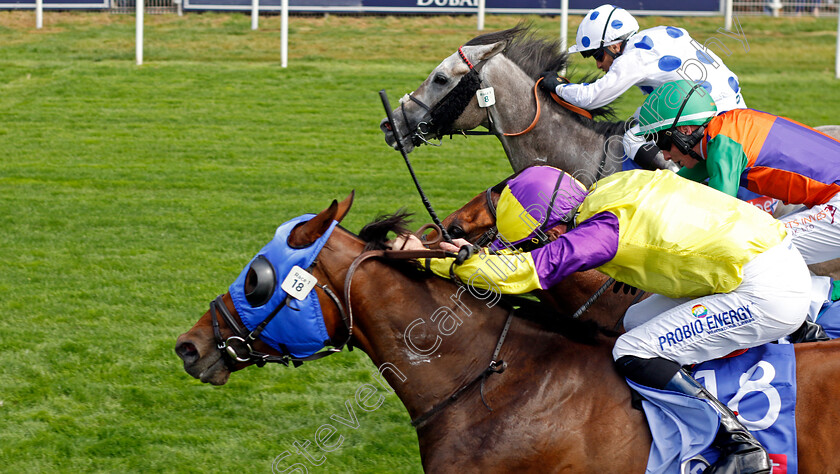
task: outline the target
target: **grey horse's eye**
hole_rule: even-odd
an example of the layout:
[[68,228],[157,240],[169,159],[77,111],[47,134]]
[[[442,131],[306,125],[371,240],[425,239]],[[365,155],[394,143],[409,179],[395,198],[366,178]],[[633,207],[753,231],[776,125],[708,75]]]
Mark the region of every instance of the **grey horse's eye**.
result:
[[448,80],[448,79],[445,75],[441,74],[436,74],[433,80],[434,83],[439,85],[443,85],[447,84]]

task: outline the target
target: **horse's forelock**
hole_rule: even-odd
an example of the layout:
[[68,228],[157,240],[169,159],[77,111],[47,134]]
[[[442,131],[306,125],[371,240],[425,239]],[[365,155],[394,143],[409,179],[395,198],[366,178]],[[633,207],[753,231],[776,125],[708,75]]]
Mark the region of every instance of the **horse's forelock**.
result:
[[393,232],[398,235],[411,232],[408,226],[412,222],[408,219],[412,214],[403,209],[401,209],[392,214],[379,215],[374,221],[364,226],[359,233],[359,237],[366,242],[365,250],[380,250],[387,249],[388,233]]

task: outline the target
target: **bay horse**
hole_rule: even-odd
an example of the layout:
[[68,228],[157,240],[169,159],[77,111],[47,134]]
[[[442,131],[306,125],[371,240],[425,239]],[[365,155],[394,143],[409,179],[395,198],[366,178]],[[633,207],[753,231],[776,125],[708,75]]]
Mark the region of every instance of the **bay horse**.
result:
[[[330,344],[356,346],[367,354],[402,402],[416,426],[423,468],[428,472],[575,472],[644,472],[651,438],[643,413],[631,408],[630,389],[614,370],[611,353],[614,337],[593,325],[581,325],[560,316],[548,318],[511,317],[507,307],[464,294],[455,283],[424,274],[417,269],[377,258],[359,259],[368,247],[383,245],[388,230],[399,229],[400,219],[387,221],[387,226],[364,228],[359,237],[338,226],[327,235],[334,222],[340,222],[352,206],[352,194],[339,204],[336,200],[326,209],[293,228],[287,239],[290,248],[304,249],[322,238],[326,239],[310,270],[319,283],[313,290],[322,310]],[[840,410],[832,409],[840,378],[840,344],[836,340],[818,344],[800,344],[796,348],[798,385],[797,436],[800,473],[840,472],[840,456],[836,451]],[[260,361],[252,358],[231,359],[230,351],[220,350],[220,342],[229,341],[242,321],[228,292],[221,296],[190,330],[178,337],[175,349],[189,375],[215,385],[225,385],[231,373]],[[258,339],[252,349],[273,358],[289,357]]]

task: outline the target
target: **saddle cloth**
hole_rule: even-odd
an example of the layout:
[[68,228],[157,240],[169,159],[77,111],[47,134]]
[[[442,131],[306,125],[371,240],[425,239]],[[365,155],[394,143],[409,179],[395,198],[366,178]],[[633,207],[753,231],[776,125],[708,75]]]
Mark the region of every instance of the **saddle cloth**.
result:
[[[695,367],[693,374],[708,390],[731,409],[767,450],[774,465],[773,474],[797,472],[795,419],[794,414],[796,396],[795,361],[793,346],[789,344],[765,344],[736,357],[706,362]],[[710,447],[719,426],[719,415],[703,400],[641,386],[627,382],[645,398],[642,403],[653,437],[646,473],[700,473],[719,456],[717,450]]]

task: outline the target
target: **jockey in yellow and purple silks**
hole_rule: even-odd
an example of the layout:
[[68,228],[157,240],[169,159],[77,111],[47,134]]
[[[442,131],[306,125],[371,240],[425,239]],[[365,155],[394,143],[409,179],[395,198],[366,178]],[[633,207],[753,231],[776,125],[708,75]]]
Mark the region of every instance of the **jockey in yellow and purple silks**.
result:
[[[770,466],[766,452],[726,407],[680,367],[720,357],[739,349],[757,346],[794,332],[804,321],[809,302],[810,279],[806,265],[780,223],[754,206],[679,177],[669,171],[627,171],[599,180],[587,191],[571,177],[552,167],[531,167],[509,181],[499,199],[497,225],[500,235],[515,245],[547,235],[548,244],[524,253],[478,254],[453,267],[453,259],[428,259],[425,263],[434,273],[448,278],[451,268],[473,294],[476,287],[502,293],[519,293],[548,288],[577,271],[596,269],[625,283],[656,294],[631,307],[625,316],[635,322],[617,340],[612,353],[620,373],[635,383],[707,401],[721,419],[716,444],[722,450],[721,458],[708,472],[736,472],[769,472]],[[417,237],[399,238],[394,247],[423,248]],[[467,244],[461,238],[455,244]]]
[[734,196],[740,186],[787,203],[802,204],[809,208],[781,218],[807,263],[816,263],[840,257],[840,169],[840,142],[814,129],[786,118],[750,109],[731,110],[718,115],[714,102],[703,89],[687,81],[676,81],[663,84],[647,97],[640,113],[640,135],[655,138],[666,159],[673,161],[683,167],[677,174],[700,183],[707,179],[710,187]]

